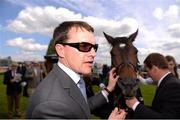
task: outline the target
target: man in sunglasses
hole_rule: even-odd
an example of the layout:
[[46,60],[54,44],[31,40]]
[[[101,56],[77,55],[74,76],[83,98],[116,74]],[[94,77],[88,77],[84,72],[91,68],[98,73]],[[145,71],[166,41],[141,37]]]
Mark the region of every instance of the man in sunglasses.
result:
[[[44,80],[40,84],[34,93],[31,97],[26,116],[28,118],[44,118],[75,119],[90,119],[90,111],[95,109],[108,102],[108,97],[109,93],[113,90],[118,79],[118,75],[117,77],[114,73],[115,69],[110,70],[109,77],[109,82],[107,87],[94,96],[87,100],[86,94],[83,89],[84,84],[82,79],[81,79],[83,75],[91,74],[91,71],[98,46],[96,43],[95,37],[93,33],[94,29],[88,24],[84,22],[80,21],[68,21],[60,24],[54,31],[53,38],[55,42],[55,48],[57,55],[59,59],[57,64],[55,64],[52,70]],[[118,110],[116,107],[109,117],[109,119],[125,119],[126,113],[122,110]]]

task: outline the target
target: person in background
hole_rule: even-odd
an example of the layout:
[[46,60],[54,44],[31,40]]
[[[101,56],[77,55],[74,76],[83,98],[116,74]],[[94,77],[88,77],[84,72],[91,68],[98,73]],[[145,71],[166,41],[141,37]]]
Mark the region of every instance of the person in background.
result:
[[[173,73],[179,80],[179,75],[177,71],[177,65],[174,57],[169,55],[165,56],[165,57],[168,63],[168,67],[172,74]],[[154,84],[154,82],[151,77],[143,78],[142,75],[138,74],[137,75],[138,80],[139,79],[142,84]]]
[[28,84],[24,87],[27,89],[27,97],[31,96],[33,92],[33,89],[31,89],[33,85],[33,82],[35,75],[33,67],[32,62],[28,62],[26,66],[27,66],[25,74],[25,79],[27,83]]
[[102,73],[102,79],[104,80],[102,80],[104,84],[106,84],[107,76],[108,76],[109,68],[107,64],[103,64]]
[[177,64],[174,57],[169,55],[165,56],[165,57],[168,62],[168,67],[173,74],[178,78],[179,78],[179,76],[177,70]]
[[17,73],[21,73],[22,74],[22,78],[21,85],[23,88],[23,96],[28,97],[27,91],[26,87],[27,89],[26,85],[27,87],[27,83],[25,77],[26,70],[26,66],[25,63],[22,63],[20,62],[17,68]]
[[[118,76],[115,77],[115,68],[110,71],[109,82],[107,87],[94,96],[93,96],[88,99],[86,93],[84,84],[84,80],[82,79],[83,75],[90,74],[96,54],[98,46],[96,43],[95,37],[93,33],[94,29],[90,25],[85,22],[79,21],[65,21],[55,28],[53,36],[55,43],[55,48],[58,58],[58,63],[54,65],[52,70],[47,76],[39,85],[32,96],[30,98],[28,107],[26,115],[26,118],[30,119],[34,118],[59,119],[90,119],[91,115],[90,111],[108,102],[108,98],[107,97],[114,88],[118,79]],[[123,110],[118,110],[116,107],[109,117],[109,119],[124,119],[127,113]]]
[[41,63],[40,66],[41,73],[42,75],[42,79],[44,79],[47,75],[47,71],[45,66],[44,63]]
[[10,119],[14,118],[14,107],[15,109],[15,116],[19,118],[20,116],[21,118],[20,103],[21,96],[22,86],[21,88],[22,74],[20,73],[18,73],[17,68],[18,64],[16,63],[12,63],[11,68],[11,69],[6,72],[5,72],[4,76],[4,80],[3,82],[6,86],[7,101],[8,105],[7,104],[8,108],[8,118]]
[[147,76],[148,77],[144,77],[143,75],[140,74],[142,73],[138,73],[137,76],[137,78],[140,82],[141,83],[145,85],[151,84],[155,84],[151,77]]
[[22,81],[24,81],[24,76],[26,71],[26,67],[24,63],[19,63],[18,67],[17,68],[17,73],[21,73],[22,75]]
[[39,84],[43,78],[42,73],[40,66],[41,65],[37,62],[32,62],[31,66],[28,70],[29,77],[28,84],[28,88],[27,89],[29,97],[30,96],[32,95]]
[[133,109],[134,113],[134,118],[137,119],[179,119],[180,117],[180,80],[177,79],[171,72],[168,67],[168,65],[167,61],[165,57],[159,53],[152,53],[148,55],[144,61],[145,68],[149,76],[155,81],[157,85],[157,89],[151,107],[147,107],[139,102],[135,97],[126,100],[126,103],[129,108]]

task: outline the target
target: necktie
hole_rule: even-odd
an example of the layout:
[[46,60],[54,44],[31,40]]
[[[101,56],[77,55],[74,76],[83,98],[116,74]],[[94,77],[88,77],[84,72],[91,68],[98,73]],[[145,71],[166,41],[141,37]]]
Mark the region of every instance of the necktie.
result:
[[87,97],[86,92],[85,83],[83,79],[80,79],[78,83],[78,86],[82,94],[85,99],[86,103],[87,101]]
[[12,71],[12,76],[15,77],[15,71]]

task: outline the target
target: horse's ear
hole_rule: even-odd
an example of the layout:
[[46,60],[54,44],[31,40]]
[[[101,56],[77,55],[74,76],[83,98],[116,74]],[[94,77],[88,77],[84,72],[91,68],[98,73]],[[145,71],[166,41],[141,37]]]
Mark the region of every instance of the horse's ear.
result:
[[110,44],[114,44],[113,43],[114,38],[113,37],[109,35],[104,32],[103,33],[104,35],[107,40]]
[[138,28],[135,33],[131,34],[128,39],[132,42],[134,41],[138,33]]

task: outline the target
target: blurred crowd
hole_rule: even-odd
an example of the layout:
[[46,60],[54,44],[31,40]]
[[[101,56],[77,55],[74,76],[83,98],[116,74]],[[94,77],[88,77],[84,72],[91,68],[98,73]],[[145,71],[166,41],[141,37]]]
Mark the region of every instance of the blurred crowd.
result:
[[22,114],[20,109],[21,107],[20,103],[21,99],[21,95],[23,94],[23,96],[27,97],[31,96],[38,85],[43,79],[46,75],[46,70],[43,64],[41,63],[35,62],[31,62],[21,63],[13,62],[10,66],[8,72],[7,70],[4,74],[4,80],[3,82],[6,86],[7,101],[8,113],[8,118],[21,117]]

